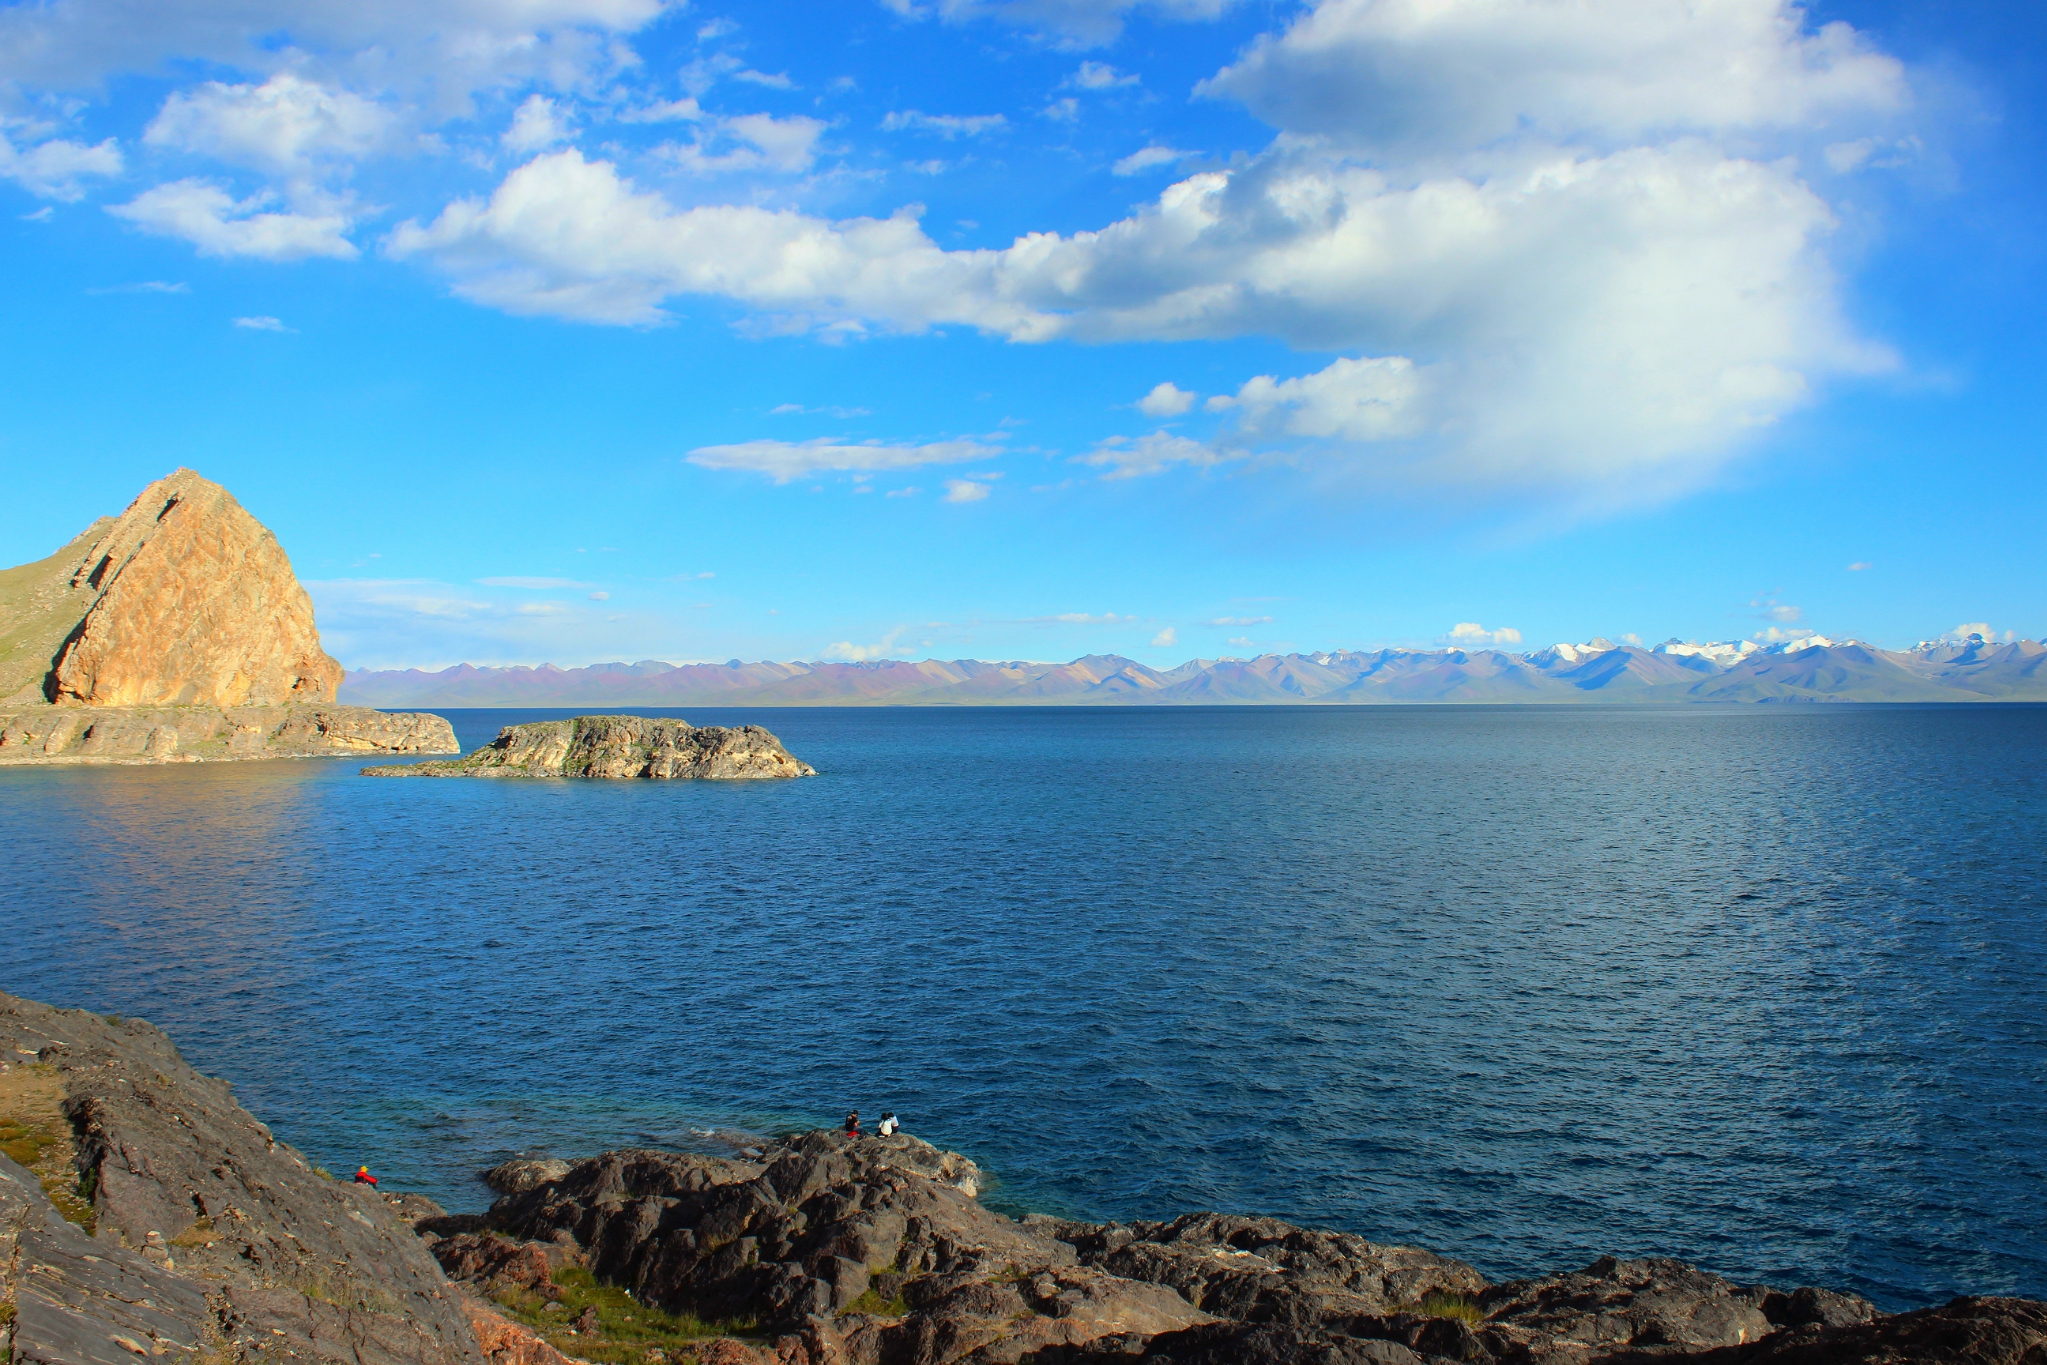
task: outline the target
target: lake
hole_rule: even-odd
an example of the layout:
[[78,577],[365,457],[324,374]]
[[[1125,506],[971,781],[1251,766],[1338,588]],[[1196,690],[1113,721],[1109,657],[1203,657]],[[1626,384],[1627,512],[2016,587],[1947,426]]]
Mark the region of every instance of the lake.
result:
[[[149,1018],[308,1156],[476,1211],[490,1198],[473,1173],[507,1155],[698,1144],[715,1127],[771,1131],[896,1110],[910,1132],[971,1155],[993,1175],[996,1207],[1098,1217],[1160,1217],[1200,1208],[1266,1213],[1464,1257],[1494,1278],[1578,1266],[1603,1253],[1673,1255],[1742,1280],[1832,1285],[1901,1309],[1968,1291],[2047,1296],[2047,771],[2047,707],[687,709],[693,723],[765,723],[821,776],[763,784],[361,779],[356,761],[0,771],[1,988],[55,1003]],[[508,723],[570,712],[454,711],[465,750]]]

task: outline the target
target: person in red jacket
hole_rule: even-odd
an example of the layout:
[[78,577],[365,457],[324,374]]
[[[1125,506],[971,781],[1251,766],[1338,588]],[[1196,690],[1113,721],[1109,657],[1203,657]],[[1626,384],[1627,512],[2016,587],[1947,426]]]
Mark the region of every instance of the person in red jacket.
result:
[[845,1132],[848,1137],[859,1137],[859,1116],[857,1110],[848,1113],[845,1123]]
[[378,1184],[377,1178],[370,1174],[366,1166],[360,1166],[354,1177],[354,1183],[362,1184],[374,1187]]

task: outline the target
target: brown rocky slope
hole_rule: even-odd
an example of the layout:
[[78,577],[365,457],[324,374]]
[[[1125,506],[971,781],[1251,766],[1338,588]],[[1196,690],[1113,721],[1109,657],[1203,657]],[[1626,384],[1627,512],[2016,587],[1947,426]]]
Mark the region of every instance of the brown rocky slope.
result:
[[438,717],[412,716],[398,724],[370,709],[335,705],[342,668],[321,648],[311,602],[277,540],[223,488],[186,468],[150,484],[121,516],[101,518],[53,557],[0,572],[0,763],[139,762],[373,751],[456,753],[452,730]]

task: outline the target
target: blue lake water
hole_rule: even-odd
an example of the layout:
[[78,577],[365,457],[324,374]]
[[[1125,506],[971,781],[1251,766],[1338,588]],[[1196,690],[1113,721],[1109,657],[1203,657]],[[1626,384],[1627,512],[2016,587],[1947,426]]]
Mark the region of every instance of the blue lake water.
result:
[[[694,723],[766,723],[822,776],[762,784],[367,780],[352,761],[0,772],[0,988],[160,1024],[283,1136],[335,1170],[361,1162],[461,1209],[488,1201],[473,1172],[515,1151],[577,1155],[616,1145],[685,1145],[719,1124],[766,1130],[897,1109],[910,1131],[971,1154],[995,1175],[997,1206],[1119,1218],[1210,1208],[1270,1214],[1457,1254],[1495,1277],[1581,1265],[1601,1253],[1675,1255],[1739,1278],[1854,1288],[1895,1309],[1966,1292],[2047,1292],[2047,708],[689,709]],[[467,749],[512,721],[566,712],[450,712]]]

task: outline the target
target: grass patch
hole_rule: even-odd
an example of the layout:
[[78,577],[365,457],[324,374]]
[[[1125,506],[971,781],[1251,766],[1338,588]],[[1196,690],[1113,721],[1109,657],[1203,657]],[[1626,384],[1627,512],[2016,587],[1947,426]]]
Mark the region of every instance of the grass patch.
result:
[[0,1152],[35,1174],[49,1199],[63,1217],[91,1234],[96,1225],[92,1203],[97,1174],[77,1175],[69,1164],[72,1147],[69,1135],[53,1123],[27,1123],[12,1119],[0,1119]]
[[171,1239],[172,1245],[187,1248],[203,1248],[209,1246],[222,1235],[213,1228],[209,1218],[202,1216],[191,1226],[182,1231]]
[[1471,1323],[1478,1323],[1485,1318],[1484,1312],[1475,1300],[1465,1295],[1441,1291],[1428,1291],[1418,1300],[1397,1306],[1395,1311],[1434,1317],[1459,1319]]
[[11,1302],[0,1302],[0,1330],[11,1326],[16,1316],[16,1305]]
[[[563,1354],[604,1365],[645,1365],[651,1352],[659,1352],[672,1365],[695,1358],[694,1344],[709,1338],[756,1335],[760,1327],[754,1319],[705,1320],[688,1313],[674,1314],[635,1301],[625,1288],[599,1283],[588,1269],[570,1267],[554,1273],[552,1283],[559,1296],[554,1307],[544,1293],[522,1288],[506,1289],[495,1296],[495,1302],[511,1316],[538,1333]],[[591,1331],[570,1331],[588,1310],[594,1311],[597,1326]]]
[[332,1181],[334,1178],[331,1173],[323,1166],[315,1164],[312,1169],[317,1176],[325,1180]]
[[877,1291],[871,1287],[839,1311],[841,1316],[856,1314],[864,1314],[887,1318],[900,1318],[910,1311],[904,1295],[899,1293],[892,1299],[884,1301]]

